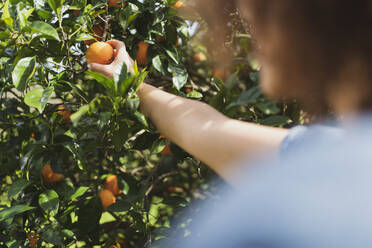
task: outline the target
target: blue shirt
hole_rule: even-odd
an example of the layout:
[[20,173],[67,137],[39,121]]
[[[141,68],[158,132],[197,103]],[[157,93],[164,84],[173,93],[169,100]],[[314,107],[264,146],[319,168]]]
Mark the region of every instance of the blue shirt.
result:
[[372,119],[364,118],[345,129],[315,125],[311,127],[295,127],[282,144],[282,154],[280,162],[274,162],[269,158],[258,161],[254,166],[239,172],[240,187],[235,191],[221,189],[222,200],[215,204],[211,202],[200,207],[200,214],[191,217],[193,222],[190,228],[191,234],[187,241],[180,243],[181,239],[169,243],[166,247],[199,248],[236,248],[251,247],[270,248],[274,247],[287,248],[297,248],[301,247],[312,248],[372,247]]

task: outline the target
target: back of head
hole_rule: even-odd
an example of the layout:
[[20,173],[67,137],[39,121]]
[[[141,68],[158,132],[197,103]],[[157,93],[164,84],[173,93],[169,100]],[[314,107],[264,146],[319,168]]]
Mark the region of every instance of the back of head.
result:
[[[342,108],[346,110],[369,110],[372,106],[372,69],[372,7],[372,0],[359,0],[355,1],[343,0],[237,0],[236,5],[242,16],[251,24],[254,37],[257,42],[257,55],[262,65],[262,87],[265,93],[276,98],[298,98],[310,109],[318,112],[331,107],[342,112]],[[223,2],[215,1],[215,7]]]

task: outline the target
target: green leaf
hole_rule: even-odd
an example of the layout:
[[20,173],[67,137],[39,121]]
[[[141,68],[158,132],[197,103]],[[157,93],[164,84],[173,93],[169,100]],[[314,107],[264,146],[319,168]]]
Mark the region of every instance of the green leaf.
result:
[[257,108],[265,114],[268,115],[278,114],[280,111],[279,107],[274,102],[270,101],[264,101],[266,102],[261,102],[257,104],[256,105]]
[[152,60],[152,64],[156,70],[163,74],[165,74],[165,71],[159,55],[155,56]]
[[41,99],[40,98],[41,109],[41,113],[44,110],[47,103],[51,95],[54,91],[54,87],[49,87],[45,89],[44,88]]
[[7,25],[11,28],[13,27],[13,22],[14,22],[9,12],[9,0],[7,0],[4,5],[3,8],[3,13],[1,18],[5,23]]
[[248,107],[257,102],[257,99],[261,96],[261,92],[258,86],[255,86],[244,92],[240,94],[236,100],[228,105],[225,109],[229,109],[235,106],[240,106],[240,105]]
[[6,31],[0,31],[0,40],[7,40],[9,37],[10,39],[11,33],[9,30],[4,30]]
[[60,10],[57,9],[60,9],[64,1],[62,0],[48,0],[48,3],[52,10],[56,12],[58,14]]
[[99,226],[99,222],[102,214],[102,206],[100,202],[97,198],[92,198],[84,203],[84,205],[80,207],[78,213],[77,212],[78,218],[78,227],[82,232],[87,233],[91,232],[93,230]]
[[36,108],[41,113],[43,112],[46,103],[42,105],[41,101],[42,101],[44,90],[40,88],[36,88],[38,89],[33,89],[28,92],[27,93],[24,99],[24,101],[28,106]]
[[169,64],[168,67],[168,71],[172,73],[173,77],[172,76],[173,85],[177,88],[175,89],[180,90],[187,82],[188,78],[188,74],[186,70],[184,68],[174,64]]
[[166,52],[171,59],[177,64],[179,64],[177,51],[174,51],[166,50]]
[[188,99],[189,98],[200,99],[203,97],[202,93],[201,93],[197,91],[191,91],[191,92],[187,94]]
[[100,73],[91,71],[87,71],[86,74],[94,79],[99,83],[105,87],[103,88],[105,88],[109,91],[111,95],[115,95],[115,85],[113,80],[107,77]]
[[151,152],[155,154],[159,153],[164,150],[164,149],[166,145],[166,139],[159,139],[154,142],[153,143],[151,150]]
[[286,124],[288,124],[292,122],[290,118],[285,116],[272,116],[260,121],[259,122],[259,123],[264,125],[271,126],[282,126]]
[[84,33],[80,33],[80,35],[79,33],[75,39],[76,41],[80,41],[91,40],[95,38],[90,34]]
[[122,148],[122,147],[128,139],[129,134],[129,130],[130,130],[128,126],[125,122],[121,122],[123,123],[120,123],[119,129],[113,132],[113,136],[112,140],[116,151],[120,151]]
[[230,90],[238,84],[240,83],[240,78],[239,80],[238,73],[240,72],[236,72],[234,73],[227,79],[225,83],[225,87],[229,90]]
[[26,27],[28,26],[28,18],[30,17],[34,10],[34,8],[28,9],[29,10],[25,9],[20,10],[18,4],[18,11],[19,23],[21,30]]
[[6,219],[14,217],[14,216],[25,212],[28,211],[35,209],[35,207],[33,207],[26,205],[17,205],[15,206],[1,210],[0,213],[0,222],[6,220]]
[[138,90],[140,86],[146,78],[149,72],[147,71],[144,70],[146,69],[143,69],[136,78],[134,84],[134,90],[136,91]]
[[57,246],[63,246],[63,239],[60,234],[60,233],[52,229],[48,228],[46,228],[43,233],[42,231],[41,237],[42,239],[47,242],[53,244]]
[[134,77],[129,77],[126,64],[124,63],[121,64],[121,65],[117,67],[114,73],[115,91],[115,92],[120,93],[121,96],[126,96],[132,85],[134,79],[132,78]]
[[31,184],[30,182],[25,179],[20,179],[13,183],[9,189],[8,194],[8,198],[10,201],[13,197],[14,198],[21,192]]
[[26,87],[28,82],[32,77],[35,71],[36,67],[36,58],[34,57],[27,57],[19,60],[14,69],[12,73],[12,79],[15,86],[19,91],[24,91]]
[[85,105],[81,107],[80,106],[79,110],[71,115],[70,118],[74,125],[76,125],[79,121],[81,118],[82,117],[89,112],[90,108],[90,106],[89,105]]
[[59,206],[59,198],[57,193],[53,190],[48,190],[44,193],[39,194],[39,198],[38,202],[40,206],[47,214],[51,216],[55,216],[58,212]]
[[47,23],[40,21],[34,21],[30,26],[31,30],[36,33],[39,33],[48,38],[50,38],[60,41],[60,39],[58,33],[54,27]]
[[80,170],[84,170],[86,163],[86,159],[83,152],[82,151],[79,145],[80,144],[74,143],[72,144],[66,144],[65,147],[68,150],[72,153],[73,157],[73,158],[77,163],[77,164],[80,169]]
[[85,192],[90,188],[88,187],[80,187],[70,196],[69,200],[73,200],[85,194]]
[[129,211],[131,207],[131,203],[125,200],[121,200],[111,205],[107,208],[107,211],[112,212],[122,212]]

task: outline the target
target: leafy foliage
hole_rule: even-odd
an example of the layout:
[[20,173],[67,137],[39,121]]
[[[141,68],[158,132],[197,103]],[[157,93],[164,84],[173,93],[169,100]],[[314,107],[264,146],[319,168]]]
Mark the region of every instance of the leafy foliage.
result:
[[[199,18],[182,19],[172,7],[174,0],[129,0],[121,7],[111,7],[103,0],[1,0],[0,5],[0,167],[0,246],[11,247],[29,247],[28,234],[35,233],[40,236],[37,247],[107,247],[114,244],[120,247],[149,247],[158,240],[171,235],[171,231],[181,227],[173,225],[182,209],[198,199],[205,199],[214,194],[214,187],[220,180],[207,167],[175,145],[170,143],[171,155],[161,155],[167,143],[140,112],[136,90],[145,77],[148,82],[175,94],[208,103],[228,116],[245,121],[277,126],[300,122],[300,112],[296,104],[279,105],[264,98],[257,85],[258,79],[257,67],[249,55],[252,46],[250,37],[242,33],[241,24],[234,25],[230,37],[233,54],[236,59],[233,66],[234,73],[225,81],[213,77],[214,62],[210,57],[207,61],[195,62],[192,55],[197,51],[209,52],[199,41],[206,35],[207,25]],[[111,80],[97,73],[88,71],[85,58],[86,46],[84,41],[98,38],[92,32],[93,25],[101,25],[104,29],[101,40],[116,39],[125,41],[128,50],[134,59],[138,51],[137,42],[144,41],[149,44],[148,59],[149,63],[145,69],[136,68],[134,75],[128,74],[124,64]],[[116,197],[116,203],[104,210],[99,197],[105,178],[112,174],[117,176],[122,193]],[[63,174],[64,180],[55,184],[44,184],[41,172],[44,164],[50,164],[54,172]],[[236,16],[232,12],[232,20],[236,20]]]

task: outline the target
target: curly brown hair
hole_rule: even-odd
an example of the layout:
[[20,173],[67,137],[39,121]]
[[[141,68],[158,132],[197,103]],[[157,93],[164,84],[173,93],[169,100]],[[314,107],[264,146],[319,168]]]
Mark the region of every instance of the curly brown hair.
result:
[[[372,108],[372,5],[371,0],[276,0],[243,0],[229,1],[215,0],[209,4],[224,12],[225,8],[218,6],[234,3],[239,12],[252,26],[253,34],[258,44],[257,55],[262,65],[262,89],[270,96],[281,99],[297,97],[308,109],[319,113],[331,107],[340,112],[360,110],[365,111]],[[216,9],[216,16],[221,16]]]

